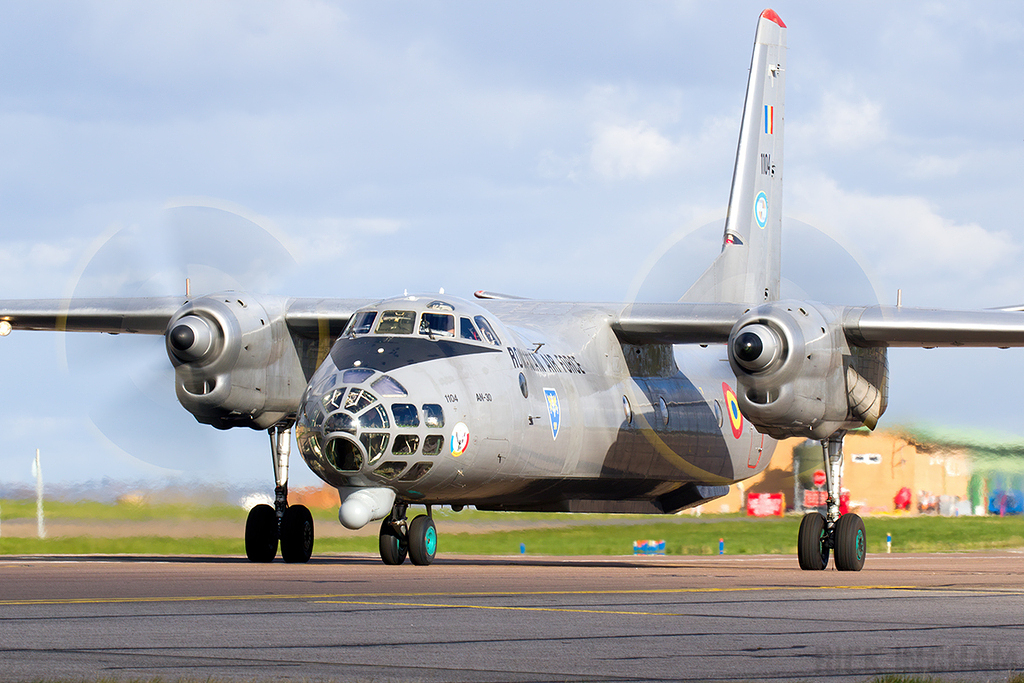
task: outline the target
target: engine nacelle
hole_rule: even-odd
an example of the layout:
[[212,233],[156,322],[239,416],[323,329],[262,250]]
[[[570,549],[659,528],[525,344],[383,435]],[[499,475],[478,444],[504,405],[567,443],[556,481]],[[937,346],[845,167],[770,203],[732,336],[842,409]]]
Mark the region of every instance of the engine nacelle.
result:
[[296,412],[306,381],[283,314],[283,300],[267,297],[263,303],[244,293],[226,292],[196,299],[184,305],[169,321],[166,336],[166,347],[175,371],[176,392],[179,402],[201,422],[223,429],[240,426],[263,430]]
[[887,369],[884,349],[851,349],[844,334],[838,308],[801,302],[777,302],[762,305],[747,312],[733,327],[728,344],[729,363],[737,379],[737,399],[741,412],[762,432],[776,438],[795,436],[823,439],[842,429],[850,429],[865,425],[874,427],[886,404]]

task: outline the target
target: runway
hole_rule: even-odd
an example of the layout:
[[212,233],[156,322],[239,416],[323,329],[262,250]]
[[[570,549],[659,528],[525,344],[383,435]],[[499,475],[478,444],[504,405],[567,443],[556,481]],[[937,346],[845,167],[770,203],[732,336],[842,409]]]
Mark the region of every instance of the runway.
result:
[[5,680],[159,679],[397,681],[867,680],[880,673],[919,673],[956,680],[1005,681],[1010,671],[1024,671],[1024,552],[985,552],[963,554],[870,556],[862,573],[801,572],[794,556],[541,558],[537,557],[440,557],[431,567],[386,567],[375,557],[357,554],[316,558],[308,565],[254,565],[236,557],[0,557],[0,652]]

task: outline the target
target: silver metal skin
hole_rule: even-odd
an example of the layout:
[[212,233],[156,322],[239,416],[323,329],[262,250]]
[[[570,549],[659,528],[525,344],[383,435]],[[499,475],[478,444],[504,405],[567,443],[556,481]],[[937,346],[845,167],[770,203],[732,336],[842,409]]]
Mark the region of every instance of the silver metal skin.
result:
[[[686,348],[688,376],[678,371],[671,346],[623,344],[609,325],[619,307],[535,302],[492,301],[483,306],[448,296],[426,295],[387,300],[356,312],[356,317],[401,311],[416,321],[435,310],[462,322],[486,320],[499,342],[427,335],[418,330],[406,335],[343,334],[311,381],[300,408],[297,436],[301,455],[321,478],[338,487],[389,487],[407,502],[476,506],[491,509],[673,512],[725,493],[724,486],[765,469],[774,443],[746,425],[737,437],[721,438],[727,404],[718,367],[725,365],[722,346]],[[421,416],[400,427],[396,411],[408,411],[411,405]],[[441,414],[441,421],[428,422],[424,405]],[[383,447],[371,440],[385,437]]]
[[[857,570],[863,565],[864,527],[839,516],[843,436],[850,428],[874,427],[886,409],[888,346],[1024,346],[1024,311],[940,311],[899,307],[850,307],[779,299],[786,27],[776,13],[766,9],[758,20],[721,253],[679,302],[614,304],[533,301],[481,290],[475,302],[444,295],[405,296],[386,300],[302,299],[223,292],[186,300],[175,298],[0,301],[0,319],[13,329],[164,334],[179,401],[200,422],[224,429],[244,426],[271,434],[279,522],[286,512],[290,430],[294,424],[299,452],[313,472],[340,491],[339,521],[353,529],[383,518],[380,540],[383,561],[431,563],[437,538],[430,520],[405,520],[408,504],[475,506],[485,509],[670,513],[712,500],[767,466],[777,439],[793,435],[822,440],[828,484],[827,536],[816,517],[800,543],[802,568],[823,569],[821,550],[835,549],[838,568]],[[253,509],[246,531],[248,557],[269,562],[285,525],[271,529],[269,510]],[[290,561],[306,561],[312,538],[286,539]]]

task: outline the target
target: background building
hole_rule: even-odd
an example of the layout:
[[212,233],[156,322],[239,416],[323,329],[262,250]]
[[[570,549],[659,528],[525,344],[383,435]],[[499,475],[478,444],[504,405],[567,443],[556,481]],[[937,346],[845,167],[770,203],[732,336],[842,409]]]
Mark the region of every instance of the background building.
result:
[[[1019,513],[1021,491],[1024,487],[1024,441],[961,430],[906,428],[887,432],[853,431],[846,436],[843,481],[843,490],[849,492],[849,509],[864,515],[896,511],[898,495],[902,510],[950,515],[984,514],[992,507],[991,512]],[[788,439],[779,443],[770,466],[759,476],[733,486],[729,495],[704,507],[704,512],[734,512],[745,509],[748,493],[783,493],[786,511],[799,511],[814,503],[825,487],[814,484],[814,471],[824,469],[821,446],[818,442],[801,439]]]

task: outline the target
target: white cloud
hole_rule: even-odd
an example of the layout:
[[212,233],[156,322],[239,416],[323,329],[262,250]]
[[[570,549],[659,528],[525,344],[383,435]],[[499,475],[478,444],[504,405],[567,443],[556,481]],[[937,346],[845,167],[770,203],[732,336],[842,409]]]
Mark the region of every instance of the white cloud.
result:
[[809,131],[803,131],[803,135],[818,145],[823,145],[832,149],[847,151],[863,148],[879,143],[887,137],[886,126],[882,116],[882,105],[863,96],[844,96],[832,91],[828,91],[823,94],[819,111],[808,122]]
[[61,293],[54,285],[55,281],[63,283],[69,270],[77,263],[86,244],[85,240],[74,238],[65,238],[50,241],[34,242],[20,239],[0,242],[0,291],[4,298],[39,296],[39,292],[50,292],[53,297]]
[[606,179],[644,179],[664,171],[672,166],[678,154],[678,146],[664,136],[647,122],[640,121],[630,125],[605,125],[597,127],[591,149],[590,159],[593,170],[600,176]]
[[872,262],[871,266],[889,280],[915,288],[919,302],[927,297],[927,305],[947,305],[953,301],[978,303],[972,294],[991,296],[1001,274],[1014,274],[1022,247],[1012,234],[1003,230],[989,230],[979,224],[958,222],[942,216],[931,202],[921,197],[904,195],[874,195],[843,189],[831,178],[819,176],[811,179],[790,184],[790,205],[809,217],[801,219],[814,224],[819,216],[858,245]]

